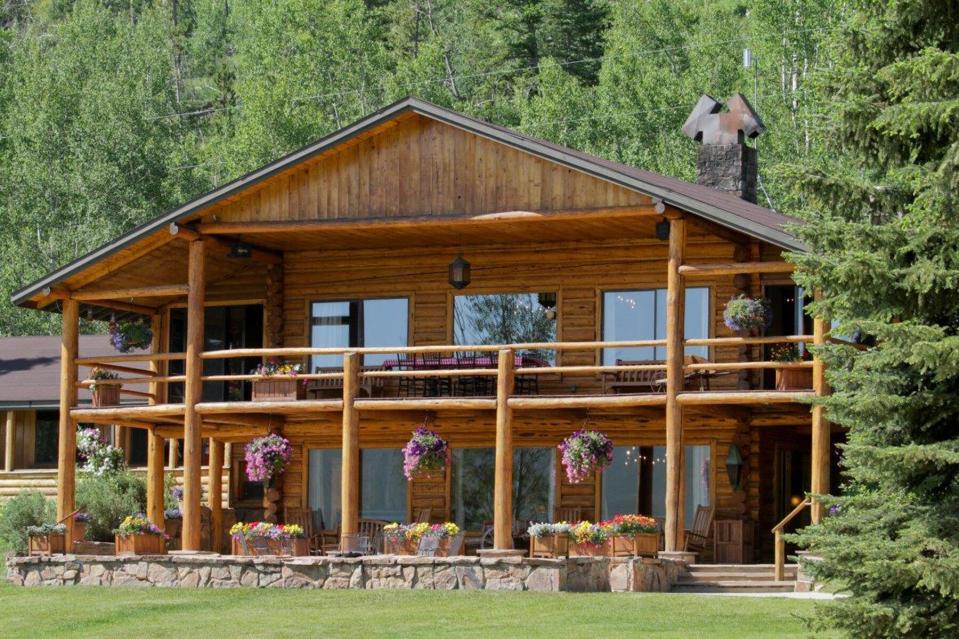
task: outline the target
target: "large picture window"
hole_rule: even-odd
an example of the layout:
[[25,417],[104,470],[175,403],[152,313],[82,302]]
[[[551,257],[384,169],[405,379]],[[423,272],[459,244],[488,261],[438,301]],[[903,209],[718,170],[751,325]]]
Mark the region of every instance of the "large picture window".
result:
[[[311,324],[310,341],[311,347],[320,348],[380,347],[406,347],[408,340],[408,300],[404,298],[377,299],[316,302],[311,303]],[[316,355],[311,357],[311,369],[342,366],[342,355]],[[365,354],[362,363],[367,366],[377,366],[396,354]]]
[[[403,457],[401,449],[362,449],[360,457],[361,472],[360,477],[360,518],[402,522],[406,521],[407,499],[407,482],[403,474]],[[314,512],[314,524],[331,530],[341,523],[341,448],[329,449],[311,449],[309,455],[309,506]]]
[[[482,530],[484,524],[493,521],[493,502],[495,450],[491,448],[473,448],[469,449],[453,449],[452,506],[453,521],[466,530]],[[513,454],[513,521],[548,521],[552,518],[555,496],[555,450],[551,448],[515,448]]]
[[[617,514],[639,513],[659,518],[665,517],[666,451],[665,446],[639,447],[619,447],[614,447],[614,461],[602,474],[602,518],[610,518]],[[711,462],[711,447],[707,445],[689,445],[684,448],[684,514],[687,524],[693,521],[697,507],[710,505],[712,473]]]
[[[607,341],[630,341],[666,339],[666,289],[650,289],[646,290],[608,291],[603,294],[603,323],[602,340]],[[708,338],[710,318],[709,288],[687,288],[685,298],[685,316],[684,335],[686,339]],[[617,359],[635,361],[664,361],[666,356],[666,346],[632,348],[606,348],[603,353],[603,365],[614,365]],[[708,357],[708,346],[690,346],[685,348],[685,354]]]
[[[555,308],[557,301],[556,293],[515,293],[472,295],[459,295],[454,298],[454,343],[460,345],[488,345],[538,342],[554,342],[556,338]],[[555,356],[552,351],[535,354],[551,361]]]

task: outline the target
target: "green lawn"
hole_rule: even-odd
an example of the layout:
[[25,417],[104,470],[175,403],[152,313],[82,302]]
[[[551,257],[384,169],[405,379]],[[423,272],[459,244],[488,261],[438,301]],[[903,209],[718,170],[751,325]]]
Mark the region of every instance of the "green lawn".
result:
[[256,637],[364,637],[453,637],[460,639],[475,637],[587,637],[665,637],[688,638],[808,637],[799,616],[812,613],[814,602],[802,600],[741,598],[648,594],[572,594],[387,591],[207,590],[74,587],[62,588],[24,588],[2,585],[0,589],[0,615],[5,639],[24,637],[106,637],[137,636],[218,639]]

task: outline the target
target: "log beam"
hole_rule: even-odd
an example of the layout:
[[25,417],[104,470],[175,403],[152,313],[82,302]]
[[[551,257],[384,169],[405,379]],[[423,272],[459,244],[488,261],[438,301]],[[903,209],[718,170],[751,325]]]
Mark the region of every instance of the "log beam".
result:
[[683,461],[682,406],[678,401],[678,396],[684,387],[683,365],[684,357],[683,333],[685,304],[685,287],[681,271],[684,259],[686,240],[686,221],[680,214],[672,213],[668,216],[670,227],[667,274],[666,322],[666,458],[665,551],[670,552],[680,550],[682,542],[682,530],[680,525],[681,489]]
[[204,241],[198,240],[189,244],[188,280],[189,290],[187,312],[187,331],[185,364],[186,380],[184,386],[184,484],[182,538],[182,550],[201,550],[201,494],[202,416],[195,410],[202,397],[202,361],[200,356],[203,349],[204,337],[205,267]]
[[[346,535],[354,535],[358,532],[359,520],[359,482],[360,478],[359,413],[354,404],[360,388],[360,357],[357,353],[349,352],[343,356],[342,444],[341,471],[341,545]],[[340,547],[346,551],[345,544]]]
[[79,290],[71,292],[71,298],[80,301],[93,301],[148,297],[163,297],[188,295],[188,285],[159,285],[157,286],[137,287],[117,289],[83,290]]
[[512,527],[512,472],[513,456],[512,433],[512,411],[509,405],[509,399],[513,392],[515,359],[512,349],[503,349],[498,352],[498,367],[496,409],[495,461],[494,480],[494,511],[493,515],[494,539],[494,550],[508,550],[513,548]]
[[[810,487],[813,495],[828,494],[830,490],[830,464],[831,428],[825,416],[825,406],[817,403],[812,406],[811,449],[811,470]],[[813,389],[816,396],[820,397],[828,393],[825,377],[825,367],[821,357],[813,357]],[[814,320],[814,345],[819,346],[825,344],[827,327],[824,319],[817,316]],[[823,504],[814,496],[811,509],[811,521],[815,524],[821,522],[823,515]]]
[[75,300],[63,300],[60,359],[59,428],[58,450],[57,521],[66,520],[67,532],[66,536],[67,548],[72,550],[73,534],[73,519],[69,516],[75,509],[76,449],[76,429],[75,422],[71,415],[71,408],[77,401],[77,363],[79,328],[79,303]]
[[701,264],[694,265],[688,264],[680,266],[679,273],[687,278],[711,277],[744,274],[780,273],[791,274],[795,268],[794,264],[787,262],[770,261],[768,262],[748,262]]
[[222,552],[223,522],[222,481],[224,454],[224,443],[219,440],[210,438],[209,444],[208,489],[208,497],[211,514],[211,551],[216,552]]

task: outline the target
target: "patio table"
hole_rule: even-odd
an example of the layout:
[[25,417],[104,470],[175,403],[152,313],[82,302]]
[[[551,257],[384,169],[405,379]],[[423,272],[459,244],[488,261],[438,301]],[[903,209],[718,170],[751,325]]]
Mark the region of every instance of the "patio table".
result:
[[[392,359],[386,360],[381,364],[382,368],[389,370],[401,367],[410,367],[414,370],[425,370],[451,368],[475,369],[496,368],[499,360],[494,356],[479,356],[466,360],[460,360],[455,357],[445,356],[438,359],[427,360],[418,357],[407,360]],[[527,355],[516,355],[514,362],[515,367],[544,367],[549,366],[549,362],[541,358]]]

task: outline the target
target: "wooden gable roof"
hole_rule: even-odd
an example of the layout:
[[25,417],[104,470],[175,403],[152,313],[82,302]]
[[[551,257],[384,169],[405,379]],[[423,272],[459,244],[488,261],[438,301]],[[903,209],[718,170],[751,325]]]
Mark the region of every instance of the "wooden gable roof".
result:
[[[257,234],[257,244],[296,250],[296,223],[322,224],[343,242],[369,240],[371,225],[458,221],[449,233],[481,236],[492,228],[484,223],[484,216],[503,216],[519,210],[560,214],[577,210],[567,222],[589,236],[588,215],[580,209],[612,207],[652,207],[657,200],[718,225],[789,250],[803,250],[803,245],[784,228],[795,220],[717,190],[644,171],[546,142],[413,98],[406,98],[322,139],[135,228],[114,241],[54,271],[11,295],[13,303],[32,307],[50,286],[80,287],[125,264],[148,255],[169,241],[168,225],[192,223],[229,229],[231,224],[272,221],[291,225],[273,235]],[[536,223],[516,214],[515,231]]]

